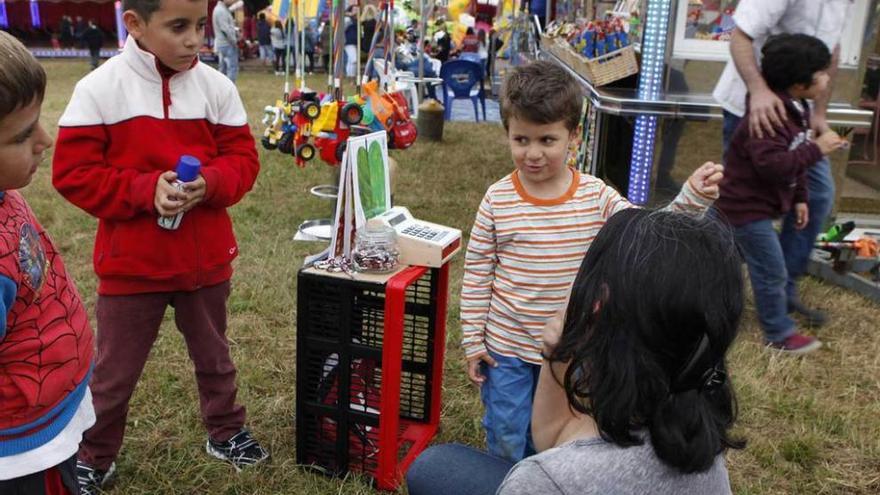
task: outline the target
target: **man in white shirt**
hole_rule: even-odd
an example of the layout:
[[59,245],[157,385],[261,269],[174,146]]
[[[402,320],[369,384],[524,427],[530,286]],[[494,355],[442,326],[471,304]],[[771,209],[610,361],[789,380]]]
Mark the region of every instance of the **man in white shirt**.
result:
[[[840,39],[854,0],[741,0],[734,15],[735,27],[730,44],[731,56],[712,95],[724,108],[723,142],[725,154],[734,131],[745,113],[747,100],[750,111],[749,130],[753,136],[762,137],[765,133],[773,135],[775,127],[787,118],[783,103],[768,87],[761,75],[758,58],[762,48],[768,37],[782,33],[803,33],[821,39],[832,52],[832,62],[828,72],[831,78],[826,92],[814,101],[811,124],[815,136],[828,129],[826,113],[837,71],[840,53]],[[790,312],[797,312],[805,316],[808,325],[820,326],[828,319],[823,312],[804,306],[797,296],[796,280],[804,274],[815,239],[831,211],[834,197],[834,183],[827,156],[808,169],[809,203],[809,219],[806,227],[797,230],[794,211],[785,218],[780,238],[789,278],[786,289]]]

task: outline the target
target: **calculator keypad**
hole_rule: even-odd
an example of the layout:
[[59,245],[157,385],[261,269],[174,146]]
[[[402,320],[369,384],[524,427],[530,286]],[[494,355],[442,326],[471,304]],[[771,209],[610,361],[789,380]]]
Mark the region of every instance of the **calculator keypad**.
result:
[[402,230],[401,233],[404,235],[427,240],[432,240],[441,238],[445,236],[445,231],[437,230],[431,228],[425,225],[417,224],[413,223]]

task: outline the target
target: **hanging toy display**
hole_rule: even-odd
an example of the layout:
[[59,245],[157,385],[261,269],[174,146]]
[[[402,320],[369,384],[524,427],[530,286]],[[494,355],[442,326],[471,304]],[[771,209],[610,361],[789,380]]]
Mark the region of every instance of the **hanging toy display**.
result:
[[[298,89],[288,92],[290,67],[286,65],[283,97],[271,105],[265,106],[262,123],[266,126],[261,140],[263,148],[294,156],[297,166],[303,167],[317,156],[329,165],[335,166],[341,163],[348,138],[380,130],[387,131],[389,148],[404,149],[410,147],[417,137],[416,127],[411,118],[406,98],[398,92],[384,92],[376,80],[367,81],[368,70],[364,71],[363,85],[358,85],[358,94],[347,99],[342,97],[341,72],[341,37],[344,24],[337,4],[330,22],[324,29],[333,29],[331,65],[333,69],[328,81],[329,91],[323,94],[306,88],[301,66],[304,59],[304,42],[298,41],[301,37],[304,18],[301,2],[293,0],[295,19],[287,18],[288,40],[292,40],[297,62],[295,72]],[[382,5],[384,15],[373,39],[367,66],[372,62],[380,36],[378,31],[383,30],[386,68],[392,62],[390,55],[394,52],[387,43],[392,42],[390,15],[394,5],[390,2]]]

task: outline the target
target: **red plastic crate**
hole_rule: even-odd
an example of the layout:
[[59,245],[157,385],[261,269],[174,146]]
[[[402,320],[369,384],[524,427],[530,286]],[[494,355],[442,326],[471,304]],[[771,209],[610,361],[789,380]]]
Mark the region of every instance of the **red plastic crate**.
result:
[[348,472],[363,472],[373,477],[378,488],[392,491],[398,487],[408,466],[433,438],[439,425],[448,282],[448,265],[438,269],[410,266],[383,282],[332,276],[306,268],[298,274],[296,437],[297,463],[315,467],[330,475],[342,475]]

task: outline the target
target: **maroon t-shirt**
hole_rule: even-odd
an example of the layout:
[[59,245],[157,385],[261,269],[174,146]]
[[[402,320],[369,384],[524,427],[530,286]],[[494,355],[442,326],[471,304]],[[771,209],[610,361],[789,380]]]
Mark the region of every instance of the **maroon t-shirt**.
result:
[[806,175],[808,168],[820,160],[822,156],[820,149],[813,141],[809,123],[809,107],[805,101],[792,99],[787,93],[776,93],[784,102],[788,115],[783,127],[777,129],[774,136],[754,137],[749,134],[749,109],[735,131],[724,159],[725,167],[725,176],[720,186],[720,196],[715,205],[727,218],[733,226],[740,226],[759,220],[778,218],[792,209],[793,204],[808,201]]

